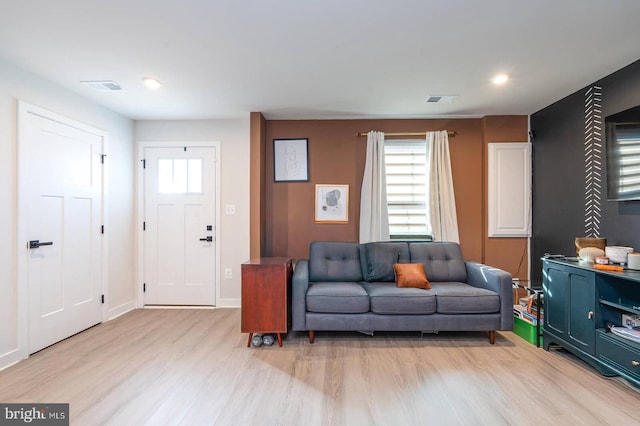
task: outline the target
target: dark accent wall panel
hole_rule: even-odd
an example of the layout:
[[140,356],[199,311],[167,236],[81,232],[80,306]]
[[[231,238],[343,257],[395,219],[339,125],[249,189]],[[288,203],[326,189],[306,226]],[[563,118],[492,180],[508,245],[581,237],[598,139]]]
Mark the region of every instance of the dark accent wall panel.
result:
[[[533,145],[533,235],[531,246],[532,279],[541,281],[542,275],[540,258],[545,252],[571,255],[575,253],[574,238],[585,236],[585,94],[590,87],[595,85],[601,88],[603,117],[640,105],[640,60],[596,82],[537,112],[531,116],[531,129],[535,134]],[[606,201],[606,194],[602,196],[602,216],[599,231],[600,237],[607,238],[609,245],[628,245],[640,250],[640,201]],[[606,169],[602,175],[606,177]]]

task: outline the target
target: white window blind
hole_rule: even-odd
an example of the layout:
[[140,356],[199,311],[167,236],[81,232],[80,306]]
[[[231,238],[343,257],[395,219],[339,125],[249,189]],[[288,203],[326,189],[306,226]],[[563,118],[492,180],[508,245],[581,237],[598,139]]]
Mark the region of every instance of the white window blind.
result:
[[385,152],[387,195],[390,234],[392,238],[423,239],[432,233],[428,219],[428,168],[426,162],[426,142],[422,140],[385,140]]
[[622,197],[632,194],[636,194],[640,193],[640,127],[636,124],[625,125],[625,124],[616,125],[617,140],[618,144],[617,148],[616,157],[619,167],[619,195]]

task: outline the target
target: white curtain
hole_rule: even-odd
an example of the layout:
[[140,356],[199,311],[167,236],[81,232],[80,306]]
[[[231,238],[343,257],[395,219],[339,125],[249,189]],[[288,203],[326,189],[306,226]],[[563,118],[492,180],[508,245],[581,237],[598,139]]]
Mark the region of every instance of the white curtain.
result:
[[384,152],[384,132],[370,131],[367,136],[367,143],[366,160],[361,192],[360,215],[360,228],[359,237],[360,243],[389,240],[389,223],[387,205],[386,176]]
[[435,132],[426,132],[427,162],[429,166],[429,197],[430,205],[429,214],[434,241],[444,241],[459,242],[458,226],[450,158],[448,136],[447,131],[439,131]]

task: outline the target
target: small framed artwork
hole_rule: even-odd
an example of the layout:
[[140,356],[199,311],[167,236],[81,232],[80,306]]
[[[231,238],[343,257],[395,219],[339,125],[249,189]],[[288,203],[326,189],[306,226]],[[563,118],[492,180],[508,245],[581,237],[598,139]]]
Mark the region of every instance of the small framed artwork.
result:
[[305,182],[309,181],[308,152],[308,138],[302,138],[300,139],[273,139],[274,166],[274,182]]
[[348,223],[349,190],[349,185],[337,185],[317,184],[315,187],[315,223]]

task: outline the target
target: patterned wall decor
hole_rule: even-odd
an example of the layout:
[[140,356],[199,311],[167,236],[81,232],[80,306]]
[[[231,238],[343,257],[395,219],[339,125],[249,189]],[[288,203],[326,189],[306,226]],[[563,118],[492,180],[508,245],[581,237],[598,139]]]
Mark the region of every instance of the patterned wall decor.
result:
[[602,89],[598,86],[592,86],[585,92],[585,149],[584,153],[585,157],[585,236],[595,238],[599,237],[602,204],[603,142],[602,93]]

